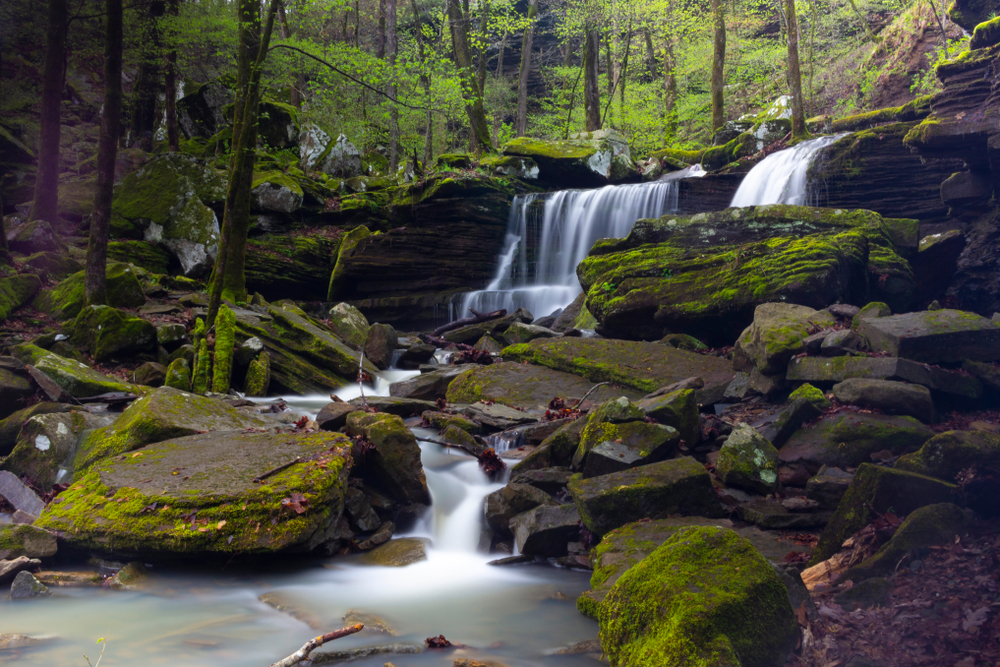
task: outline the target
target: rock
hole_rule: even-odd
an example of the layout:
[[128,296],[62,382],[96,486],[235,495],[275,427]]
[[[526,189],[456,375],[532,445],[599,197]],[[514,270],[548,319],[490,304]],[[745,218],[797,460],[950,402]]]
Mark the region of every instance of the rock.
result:
[[362,164],[360,152],[342,133],[331,143],[329,136],[316,126],[310,125],[303,128],[299,138],[301,163],[305,169],[316,169],[330,176],[346,178],[362,175]]
[[571,504],[554,506],[546,504],[517,515],[510,520],[509,528],[514,537],[519,552],[526,555],[559,556],[567,553],[567,544],[578,539],[580,527],[580,515],[575,506]]
[[810,565],[814,565],[837,553],[846,539],[870,523],[874,516],[873,511],[883,514],[891,509],[896,513],[904,516],[925,505],[954,501],[955,485],[914,473],[862,463],[857,469],[854,478],[823,533],[810,561]]
[[428,344],[418,344],[412,345],[405,349],[399,360],[399,368],[412,369],[417,368],[422,364],[429,362],[433,357],[436,351],[436,346]]
[[370,327],[364,346],[365,355],[378,367],[383,370],[389,368],[393,359],[393,355],[398,343],[398,337],[396,331],[391,325],[376,323]]
[[36,391],[28,379],[6,369],[0,367],[0,414],[5,418],[10,416],[19,411],[24,404]]
[[508,345],[527,342],[536,338],[548,338],[560,336],[560,334],[545,327],[532,324],[527,324],[520,322],[513,322],[502,335]]
[[866,319],[874,319],[892,316],[892,311],[887,304],[880,302],[871,302],[859,310],[852,319],[852,330],[858,330],[862,321]]
[[680,440],[678,431],[668,426],[647,423],[642,420],[620,424],[605,422],[588,424],[582,432],[580,446],[574,456],[574,465],[582,469],[585,478],[617,472],[628,468],[663,460],[675,452]]
[[[35,570],[41,565],[41,561],[37,559],[22,556],[8,560],[0,560],[0,585],[5,585],[11,582],[19,572],[29,570]],[[0,635],[1,639],[5,635]]]
[[817,502],[822,509],[835,509],[853,481],[854,475],[838,468],[823,465],[817,473],[806,482],[806,492],[808,498]]
[[838,357],[847,355],[864,350],[866,347],[866,341],[854,331],[848,329],[844,330],[834,331],[825,336],[819,350],[820,354],[825,357]]
[[450,427],[454,427],[471,435],[479,434],[480,430],[480,425],[473,421],[461,416],[443,412],[427,411],[422,414],[422,420],[442,432]]
[[824,410],[832,405],[821,390],[808,383],[805,383],[790,393],[787,403],[791,404],[800,399],[805,399],[819,411]]
[[736,345],[738,352],[745,356],[761,372],[767,375],[775,375],[783,373],[791,357],[804,351],[804,340],[814,328],[821,328],[835,323],[831,313],[786,303],[766,303],[756,307],[754,314],[754,321],[740,336]]
[[914,273],[917,280],[918,303],[926,303],[931,300],[943,296],[957,270],[958,260],[966,245],[966,237],[961,231],[955,229],[926,236],[920,239],[918,256],[913,260]]
[[30,514],[21,510],[16,510],[11,516],[12,523],[17,524],[25,524],[29,525],[39,518],[35,515]]
[[30,572],[22,571],[17,574],[12,583],[10,595],[11,599],[25,599],[37,597],[45,597],[51,595],[50,591],[45,585],[40,582]]
[[132,402],[111,425],[93,431],[79,445],[75,458],[75,468],[78,474],[100,459],[136,450],[148,444],[185,436],[214,431],[233,431],[268,428],[270,423],[260,418],[235,409],[223,401],[196,395],[169,387],[161,387]]
[[381,522],[364,493],[360,490],[355,488],[348,488],[345,494],[345,511],[350,518],[352,527],[361,533],[370,533],[375,531],[380,527]]
[[565,489],[573,473],[567,466],[526,470],[512,470],[511,483],[529,485],[553,495],[557,494]]
[[922,385],[936,391],[977,399],[982,393],[982,383],[968,374],[893,357],[842,357],[831,359],[824,359],[816,357],[804,357],[792,360],[788,367],[787,377],[788,381],[804,381],[822,383],[836,383],[851,378],[865,378],[909,382]]
[[636,179],[639,174],[631,158],[628,143],[622,136],[613,130],[600,130],[596,132],[578,133],[563,141],[549,141],[526,137],[514,139],[503,146],[502,151],[505,156],[529,158],[538,165],[538,180],[554,185],[571,186],[598,186],[627,179]]
[[916,450],[934,435],[930,429],[911,417],[843,412],[821,418],[814,425],[798,430],[778,452],[779,460],[787,464],[800,462],[817,469],[823,465],[842,467],[853,467],[869,461],[872,453],[887,449],[896,455]]
[[587,420],[583,419],[578,419],[560,427],[557,431],[547,438],[532,452],[513,467],[512,472],[522,472],[530,470],[545,469],[554,466],[569,466],[579,445],[581,434]]
[[876,578],[857,583],[849,589],[837,595],[833,600],[846,611],[851,612],[858,608],[867,609],[877,606],[883,606],[888,603],[892,586],[889,581],[883,578]]
[[191,375],[188,360],[182,357],[171,362],[166,372],[163,385],[172,388],[180,390],[187,391],[191,389]]
[[380,526],[376,532],[367,538],[357,543],[357,548],[362,551],[366,551],[388,542],[391,538],[395,530],[395,524],[391,521],[386,521]]
[[319,424],[320,429],[326,431],[341,431],[346,425],[347,419],[347,415],[358,410],[358,407],[349,403],[341,402],[331,402],[324,406],[318,413],[315,421]]
[[717,527],[693,527],[682,529],[622,576],[598,606],[601,644],[613,665],[653,664],[676,665],[702,663],[706,655],[713,655],[713,664],[758,665],[782,664],[799,639],[799,631],[786,589],[775,569],[750,543],[731,530]]
[[873,350],[888,352],[892,355],[930,364],[966,361],[1000,361],[1000,324],[972,313],[943,309],[945,310],[916,312],[874,319],[862,320],[858,331],[868,340]]
[[502,488],[488,495],[486,499],[485,514],[488,525],[498,534],[504,537],[512,537],[510,526],[511,518],[541,505],[556,505],[547,493],[531,485],[511,482]]
[[519,308],[514,313],[482,322],[468,325],[446,332],[441,337],[450,342],[471,344],[479,339],[484,335],[501,335],[515,323],[530,324],[534,319],[531,313],[523,308]]
[[[390,414],[405,418],[419,416],[424,412],[430,409],[436,409],[436,404],[430,401],[420,400],[411,398],[369,396],[366,400],[369,407],[375,408],[378,412]],[[349,403],[357,410],[361,408],[362,402],[360,398],[351,399]]]
[[777,465],[778,461],[778,452],[771,443],[751,426],[742,424],[732,431],[721,450],[716,465],[716,473],[725,484],[764,494],[773,493],[778,487]]
[[928,423],[933,421],[935,414],[933,401],[929,390],[921,385],[883,380],[852,378],[833,386],[834,396],[842,403],[850,404],[878,409],[888,414],[899,414],[912,416]]
[[395,538],[367,552],[360,557],[359,562],[367,564],[388,567],[403,567],[427,559],[425,540],[418,538]]
[[733,373],[727,360],[653,343],[609,339],[560,337],[549,339],[539,339],[505,348],[502,355],[506,362],[526,362],[581,376],[593,382],[614,382],[636,390],[649,393],[670,384],[692,377],[701,377],[706,386],[698,393],[698,403],[713,403],[717,400],[705,400],[706,396],[720,394],[733,378]]
[[106,377],[102,374],[75,360],[67,359],[33,346],[26,346],[32,348],[30,358],[37,370],[42,372],[70,395],[77,398],[91,397],[110,392],[121,392],[130,393],[143,391],[137,386]]
[[[113,420],[108,416],[75,411],[68,413],[55,413],[35,415],[24,422],[14,449],[2,465],[6,471],[32,479],[41,489],[49,489],[58,480],[60,468],[64,467],[76,448],[78,435],[83,431],[107,425]],[[39,515],[43,506],[27,510],[29,514]]]
[[399,654],[421,654],[425,648],[423,644],[400,642],[328,651],[313,651],[309,658],[313,664],[329,664],[361,659],[376,655]]
[[73,571],[69,572],[57,571],[38,571],[35,574],[39,581],[49,587],[99,587],[104,585],[104,578],[100,573],[93,571]]
[[840,320],[852,320],[860,311],[859,307],[849,304],[833,304],[827,308],[828,311]]
[[234,101],[233,91],[218,82],[211,82],[198,87],[194,92],[178,100],[176,105],[178,125],[186,138],[198,137],[209,140],[228,124],[228,119],[223,109]]
[[340,303],[330,309],[328,319],[330,327],[339,338],[352,348],[359,350],[363,349],[368,337],[370,326],[364,315],[355,307],[345,303]]
[[8,232],[7,245],[11,251],[29,255],[40,252],[50,252],[65,253],[67,249],[65,244],[59,237],[48,222],[43,220],[34,220],[24,223]]
[[402,502],[427,504],[431,501],[420,457],[420,450],[413,435],[398,416],[381,413],[366,413],[358,412],[347,416],[347,434],[352,437],[360,435],[372,442],[375,448],[365,459],[363,464],[380,482],[393,497]]
[[782,499],[781,503],[784,508],[791,512],[811,512],[820,509],[820,505],[817,501],[806,498],[796,497]]
[[757,367],[751,369],[748,377],[747,388],[750,392],[765,396],[772,396],[782,391],[785,386],[785,378],[781,375],[764,375]]
[[133,373],[133,380],[138,384],[153,387],[159,387],[165,384],[167,368],[160,364],[155,362],[145,362],[135,369]]
[[41,281],[36,275],[26,274],[0,278],[0,322],[5,321],[11,313],[33,299],[41,287]]
[[918,451],[901,456],[895,463],[895,468],[953,482],[960,471],[973,466],[992,468],[1000,468],[1000,436],[985,431],[949,431],[938,434],[926,441]]
[[277,213],[290,214],[298,210],[303,204],[304,194],[300,185],[292,178],[280,172],[267,172],[261,177],[255,178],[251,193],[253,205],[259,210]]
[[533,416],[502,404],[492,404],[481,402],[477,402],[465,408],[463,412],[465,416],[476,422],[492,429],[504,431],[517,426],[537,421],[537,416]]
[[[635,224],[626,239],[604,239],[596,243],[576,271],[587,294],[587,307],[599,322],[598,333],[607,337],[656,339],[668,332],[685,332],[712,346],[728,345],[752,322],[754,309],[761,304],[779,302],[818,309],[842,301],[858,302],[869,297],[890,300],[902,310],[912,301],[913,279],[909,264],[897,252],[887,222],[871,211],[813,208],[776,205],[680,216],[673,214]],[[887,277],[883,280],[869,280],[869,270]],[[804,252],[812,258],[808,267],[800,263]],[[832,321],[834,316],[825,312],[814,317]],[[790,336],[789,345],[807,334]],[[772,369],[760,367],[765,374],[777,374]],[[777,346],[774,353],[784,357],[784,351]],[[664,275],[664,266],[672,267],[668,275]],[[747,255],[747,248],[759,249]]]
[[691,457],[683,457],[584,480],[581,474],[571,478],[569,485],[570,493],[579,510],[585,526],[593,533],[602,535],[619,526],[645,517],[660,518],[673,514],[718,516],[722,509],[716,497],[707,471]]
[[649,417],[660,423],[673,427],[679,432],[684,443],[689,447],[694,447],[701,440],[701,432],[699,410],[695,389],[680,389],[660,396],[646,397],[636,403],[645,413]]
[[324,619],[316,613],[296,595],[283,591],[273,591],[259,595],[258,599],[265,604],[303,623],[312,629],[320,629],[324,623]]
[[497,339],[487,333],[479,339],[473,347],[474,349],[488,352],[493,355],[499,355],[504,346]]
[[359,623],[364,624],[364,634],[382,634],[393,636],[397,634],[389,625],[385,619],[377,615],[351,609],[342,618],[343,624],[347,626]]
[[0,650],[12,650],[29,648],[50,641],[49,639],[36,638],[18,634],[5,633],[0,635]]
[[128,357],[138,354],[154,352],[156,343],[156,329],[150,322],[130,315],[109,306],[90,306],[82,309],[73,324],[73,333],[70,339],[71,344],[90,351],[96,361],[100,362],[115,358]]
[[142,562],[136,561],[131,561],[122,568],[109,580],[108,584],[109,588],[117,590],[140,590],[145,587],[148,582],[149,575],[149,571]]
[[668,334],[662,338],[659,342],[674,348],[688,350],[707,350],[708,346],[692,336],[685,334],[674,334]]
[[831,512],[813,513],[801,513],[789,511],[780,501],[768,499],[756,499],[739,506],[738,511],[740,518],[765,530],[806,530],[826,525],[831,517]]
[[57,551],[56,536],[40,527],[29,525],[17,525],[5,524],[0,526],[0,560],[9,560],[18,558],[22,556],[32,559],[37,558],[47,558],[55,555]]
[[794,400],[770,421],[758,427],[762,436],[776,447],[781,447],[805,423],[817,419],[822,414],[822,410],[818,408],[806,398],[799,397]]
[[21,482],[19,478],[9,471],[3,470],[0,474],[0,496],[17,510],[36,516],[40,515],[46,505],[31,489]]
[[267,396],[271,378],[270,369],[270,354],[265,351],[259,354],[257,358],[250,362],[244,383],[245,396],[262,397]]
[[[464,365],[449,366],[432,372],[424,373],[404,381],[392,383],[389,388],[390,396],[394,397],[432,401],[446,396],[449,387],[456,378],[473,369],[484,368],[474,364],[462,364]],[[473,401],[456,401],[450,398],[448,402],[475,402]]]
[[[146,446],[126,459],[108,458],[81,475],[41,514],[36,526],[58,532],[74,547],[132,556],[205,558],[213,555],[227,559],[236,554],[268,554],[280,552],[309,552],[329,540],[344,507],[344,495],[350,461],[351,442],[337,433],[276,434],[229,431],[188,436]],[[298,457],[304,459],[257,484],[252,479]],[[287,505],[298,493],[304,497],[296,508]],[[115,498],[129,499],[121,503],[107,501]]]

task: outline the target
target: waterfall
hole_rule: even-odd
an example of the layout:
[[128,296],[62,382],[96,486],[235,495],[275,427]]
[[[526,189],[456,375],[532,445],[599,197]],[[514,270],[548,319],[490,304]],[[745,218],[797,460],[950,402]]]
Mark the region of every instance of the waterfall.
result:
[[570,304],[581,291],[575,270],[599,238],[626,237],[637,219],[658,217],[678,209],[679,181],[684,178],[699,177],[706,174],[698,164],[650,183],[604,187],[592,190],[568,190],[542,195],[532,194],[515,196],[511,206],[505,242],[494,278],[485,289],[465,294],[458,317],[466,317],[469,308],[486,312],[501,309],[514,310],[523,306],[538,318]]
[[804,141],[793,147],[773,153],[752,168],[741,183],[729,206],[740,207],[773,204],[809,205],[808,170],[813,160],[826,148],[845,135],[837,134]]

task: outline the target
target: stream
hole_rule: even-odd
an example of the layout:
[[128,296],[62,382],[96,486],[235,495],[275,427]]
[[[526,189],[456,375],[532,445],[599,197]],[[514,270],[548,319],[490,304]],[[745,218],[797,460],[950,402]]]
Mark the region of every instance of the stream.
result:
[[[487,561],[504,556],[477,552],[485,496],[502,487],[506,480],[489,481],[473,458],[457,450],[421,442],[422,460],[434,504],[408,535],[430,538],[426,560],[401,568],[362,565],[357,556],[316,559],[291,557],[254,566],[185,566],[153,567],[149,586],[140,593],[96,588],[54,588],[52,597],[17,601],[0,598],[0,633],[18,633],[50,640],[34,648],[0,653],[0,663],[42,667],[86,666],[85,653],[94,664],[101,652],[100,637],[108,636],[101,666],[168,665],[190,667],[265,667],[299,649],[310,637],[344,626],[342,618],[349,610],[377,615],[395,632],[395,636],[364,632],[330,643],[319,651],[401,642],[422,644],[425,638],[440,635],[471,648],[404,655],[376,655],[349,663],[361,667],[380,666],[390,661],[399,666],[449,665],[458,657],[499,660],[513,667],[532,665],[594,665],[586,655],[548,656],[559,649],[597,636],[597,624],[576,611],[575,598],[589,587],[589,573],[538,565],[490,566]],[[316,628],[258,601],[263,593],[278,593],[316,620]],[[314,416],[328,397],[286,397],[290,409]],[[417,373],[388,370],[365,394],[388,395],[388,384]],[[346,401],[360,394],[356,384],[335,392]],[[413,429],[419,436],[434,437],[432,430]]]

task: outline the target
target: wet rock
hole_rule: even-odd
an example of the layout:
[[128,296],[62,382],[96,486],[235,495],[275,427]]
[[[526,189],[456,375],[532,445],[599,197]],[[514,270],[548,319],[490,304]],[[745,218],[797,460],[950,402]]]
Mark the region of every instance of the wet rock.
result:
[[853,479],[854,475],[838,468],[824,465],[820,469],[817,474],[809,479],[806,483],[806,492],[808,498],[817,502],[822,509],[836,509],[842,498],[847,491]]
[[779,458],[784,464],[803,463],[816,469],[823,465],[852,467],[871,460],[869,455],[887,449],[897,455],[916,450],[934,435],[930,429],[912,417],[843,412],[824,417],[813,425],[798,430],[778,452]]
[[855,332],[848,329],[831,332],[825,336],[819,348],[819,353],[825,357],[838,357],[848,355],[862,351],[866,348],[866,343],[865,339]]
[[691,457],[683,457],[584,480],[583,475],[576,475],[569,481],[569,490],[585,525],[593,534],[602,535],[619,526],[645,517],[660,518],[674,514],[709,516],[719,516],[722,510],[712,486],[709,473]]
[[814,528],[826,525],[831,517],[831,512],[803,513],[788,511],[781,502],[774,500],[757,499],[739,506],[738,510],[740,518],[765,530],[797,530]]
[[82,349],[89,350],[97,363],[114,358],[128,357],[142,353],[150,353],[155,349],[156,337],[156,329],[150,322],[107,306],[89,306],[81,311],[74,322],[70,343]]
[[543,469],[555,466],[569,466],[579,445],[582,431],[588,420],[580,418],[560,427],[557,431],[547,438],[532,452],[513,467],[513,472],[519,472],[537,469]]
[[363,634],[380,634],[394,636],[397,634],[389,625],[387,621],[378,615],[362,612],[355,610],[350,610],[343,616],[342,620],[345,626],[353,625],[359,623],[364,625]]
[[734,429],[723,446],[716,464],[716,472],[725,484],[764,494],[773,493],[778,487],[777,465],[778,461],[778,453],[772,444],[754,428],[743,423]]
[[156,362],[145,362],[135,369],[133,373],[133,381],[141,385],[152,387],[158,387],[163,386],[166,378],[166,367]]
[[798,397],[792,400],[790,396],[791,403],[770,421],[759,428],[761,435],[776,447],[780,447],[805,423],[819,418],[823,411],[807,398]]
[[56,536],[44,529],[31,525],[7,525],[0,525],[0,560],[10,560],[24,556],[28,558],[47,558],[56,554],[57,550]]
[[521,425],[537,421],[537,416],[533,416],[502,404],[490,404],[482,402],[476,402],[464,409],[464,414],[474,421],[496,430],[506,430]]
[[116,590],[141,590],[148,585],[148,580],[150,575],[149,571],[143,563],[139,561],[132,561],[127,564],[116,573],[108,582],[109,587]]
[[416,369],[422,364],[427,363],[433,358],[436,348],[434,345],[419,343],[407,347],[400,357],[399,362],[399,367],[405,369]]
[[504,346],[504,345],[492,336],[487,334],[483,336],[477,341],[473,347],[474,349],[479,350],[486,351],[494,355],[499,355]]
[[792,360],[788,367],[786,378],[790,381],[833,383],[852,378],[877,379],[909,382],[922,385],[936,391],[977,399],[982,394],[982,384],[977,378],[955,371],[893,357],[843,357],[832,359],[813,357],[804,357]]
[[[554,397],[580,399],[593,388],[594,383],[580,376],[539,366],[505,362],[484,366],[473,366],[448,385],[447,398],[450,403],[473,403],[479,401],[492,400],[512,407],[545,408]],[[623,390],[602,386],[589,396],[588,400],[596,403],[621,396]],[[625,393],[632,397],[637,397],[635,392],[626,389]]]
[[740,336],[736,345],[737,352],[744,356],[765,375],[774,375],[783,373],[790,359],[804,350],[804,339],[809,336],[812,330],[835,324],[834,318],[831,313],[788,303],[766,303],[759,306],[754,310],[754,321]]
[[0,560],[0,585],[5,585],[11,582],[19,572],[29,570],[36,570],[41,564],[41,560],[24,556],[19,557],[7,560]]
[[389,567],[402,567],[427,559],[426,548],[426,542],[418,538],[395,538],[367,552],[361,556],[359,562],[367,564]]
[[391,538],[395,530],[395,524],[391,521],[385,521],[374,534],[363,540],[358,542],[357,547],[359,550],[366,551],[388,542]]
[[548,493],[533,486],[521,483],[511,482],[504,487],[488,495],[485,504],[485,515],[488,525],[501,536],[511,536],[510,522],[513,517],[541,505],[556,505]]
[[346,303],[340,303],[331,308],[328,314],[329,326],[339,338],[352,348],[358,350],[363,349],[367,340],[370,329],[370,325],[364,315],[356,308]]
[[539,469],[523,469],[518,468],[512,471],[511,483],[528,485],[533,486],[551,495],[557,494],[566,487],[573,474],[569,467],[554,467]]
[[[473,363],[446,367],[432,372],[424,373],[404,381],[392,383],[389,388],[391,397],[433,401],[446,396],[449,387],[455,379],[467,372],[481,367]],[[474,402],[472,401],[455,401],[449,398],[449,402]]]
[[347,415],[360,409],[351,403],[339,402],[331,402],[324,406],[317,415],[316,420],[319,425],[320,429],[327,431],[341,431],[346,425]]
[[530,324],[534,319],[531,313],[522,307],[513,312],[501,317],[474,324],[468,325],[443,333],[441,337],[450,342],[472,344],[479,340],[483,335],[493,335],[499,338],[509,328],[516,323]]
[[372,442],[375,448],[364,461],[364,465],[381,483],[388,492],[399,501],[427,504],[431,502],[423,469],[420,460],[420,449],[412,433],[398,416],[381,413],[374,414],[358,412],[347,416],[347,434],[353,437],[360,435]]
[[[436,409],[436,404],[430,401],[411,398],[393,397],[368,396],[365,400],[368,406],[376,409],[380,412],[394,415],[405,418],[419,416],[424,412],[431,409]],[[349,404],[354,406],[357,411],[363,404],[361,397],[350,400]]]
[[74,571],[70,572],[56,571],[38,571],[35,574],[39,581],[45,585],[50,587],[96,587],[103,586],[104,582],[104,577],[97,572],[91,571]]
[[37,638],[19,634],[4,633],[0,635],[0,650],[15,650],[28,648],[51,641],[51,638]]
[[899,414],[912,416],[929,423],[934,420],[934,404],[929,390],[924,386],[901,382],[855,378],[850,378],[832,387],[834,395],[841,403],[850,404],[878,409],[888,414]]
[[454,424],[445,427],[439,438],[445,442],[461,446],[467,452],[477,455],[486,449],[476,438],[467,431]]
[[896,468],[953,482],[960,471],[976,465],[988,468],[1000,468],[1000,436],[984,431],[950,431],[938,434],[926,441],[918,451],[901,456],[895,463]]
[[392,326],[387,324],[375,323],[369,329],[367,338],[364,345],[365,356],[381,369],[387,369],[391,364],[394,352],[398,343],[398,335]]
[[505,663],[500,661],[490,660],[477,660],[466,658],[459,658],[453,661],[453,667],[510,667]]
[[519,551],[524,555],[558,556],[567,554],[567,544],[578,539],[580,527],[580,515],[575,505],[541,505],[533,509],[515,516],[510,521],[509,530],[513,534]]
[[[587,478],[611,473],[662,460],[674,452],[680,441],[679,432],[671,427],[643,422],[632,422],[618,426],[604,424],[590,437],[614,439],[603,439],[595,445],[589,448],[583,460],[583,476]],[[585,428],[583,437],[589,441],[587,430]]]
[[435,411],[425,411],[422,415],[422,420],[440,431],[444,430],[450,426],[453,426],[470,434],[478,434],[480,430],[479,424],[459,415]]
[[352,527],[359,532],[369,533],[378,529],[381,524],[381,520],[375,512],[366,496],[361,490],[349,487],[345,493],[345,510],[351,520]]
[[527,342],[536,338],[550,338],[559,336],[559,333],[545,327],[521,322],[514,322],[504,331],[503,336],[505,342],[509,345]]
[[0,495],[16,509],[38,517],[46,505],[34,491],[21,482],[19,478],[11,472],[5,470],[0,472]]
[[868,341],[873,350],[888,352],[892,355],[925,363],[935,364],[944,362],[981,361],[1000,361],[1000,324],[972,313],[945,309],[943,310],[916,312],[875,319],[862,320],[859,331]]
[[37,597],[46,597],[52,594],[50,590],[30,573],[26,571],[22,571],[17,574],[12,583],[9,596],[13,599],[25,599]]
[[647,415],[660,423],[675,428],[680,434],[681,438],[688,447],[694,447],[700,441],[701,433],[699,411],[695,389],[680,389],[663,395],[651,397],[645,397],[636,403]]

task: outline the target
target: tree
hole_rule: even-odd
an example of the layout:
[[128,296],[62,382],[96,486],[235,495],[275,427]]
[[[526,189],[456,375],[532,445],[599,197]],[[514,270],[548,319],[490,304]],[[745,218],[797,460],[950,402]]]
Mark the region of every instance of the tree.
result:
[[525,136],[527,132],[527,87],[531,64],[531,53],[533,40],[534,24],[537,14],[538,0],[529,0],[528,13],[527,17],[532,22],[524,29],[522,41],[521,63],[519,73],[517,112],[517,136]]
[[713,134],[725,124],[724,99],[724,69],[726,45],[726,32],[723,0],[711,0],[711,7],[713,18],[713,53],[711,77],[712,117],[712,130]]
[[386,12],[386,56],[389,67],[389,77],[387,85],[387,95],[390,99],[390,160],[390,173],[395,175],[399,162],[399,131],[398,110],[392,100],[396,98],[395,67],[397,55],[397,0],[385,0]]
[[[415,30],[415,37],[418,50],[418,57],[421,63],[425,63],[425,51],[422,19],[416,0],[410,0],[414,16]],[[426,110],[425,133],[425,140],[423,156],[423,161],[425,165],[429,163],[433,155],[433,140],[434,134],[432,109],[428,106]],[[420,73],[420,82],[425,91],[426,105],[431,103],[431,77],[423,66]]]
[[38,164],[32,208],[29,216],[30,220],[44,220],[55,224],[58,214],[58,185],[60,136],[61,132],[60,109],[64,77],[65,45],[67,28],[68,0],[49,0],[49,12],[46,39],[46,53],[43,76]]
[[106,26],[104,60],[105,88],[97,160],[97,183],[90,226],[85,275],[85,303],[92,305],[102,305],[107,303],[106,288],[106,263],[117,150],[120,131],[122,99],[121,77],[122,69],[123,0],[106,0]]
[[796,15],[795,6],[795,0],[785,0],[787,24],[788,79],[792,100],[792,139],[798,139],[806,136],[804,109],[798,48],[799,38],[799,26]]
[[[133,141],[147,140],[156,129],[157,119],[156,107],[160,90],[161,68],[161,57],[159,19],[164,13],[164,2],[157,0],[146,4],[146,12],[142,19],[142,34],[143,42],[130,106],[131,118],[131,132]],[[144,142],[146,151],[152,149],[151,142]]]
[[589,22],[585,29],[583,64],[584,88],[584,104],[586,124],[586,132],[601,130],[600,94],[598,79],[599,44],[599,36],[596,28]]
[[[179,150],[179,137],[176,112],[177,84],[177,48],[173,44],[167,54],[165,73],[165,118],[169,151],[175,152]],[[167,0],[168,4],[167,11],[171,16],[176,17],[178,13],[178,5],[180,0]]]
[[493,147],[483,103],[483,91],[479,86],[476,70],[473,66],[469,33],[470,17],[457,0],[447,0],[447,16],[452,39],[455,62],[458,69],[464,102],[470,125],[469,147],[472,152],[492,151]]

